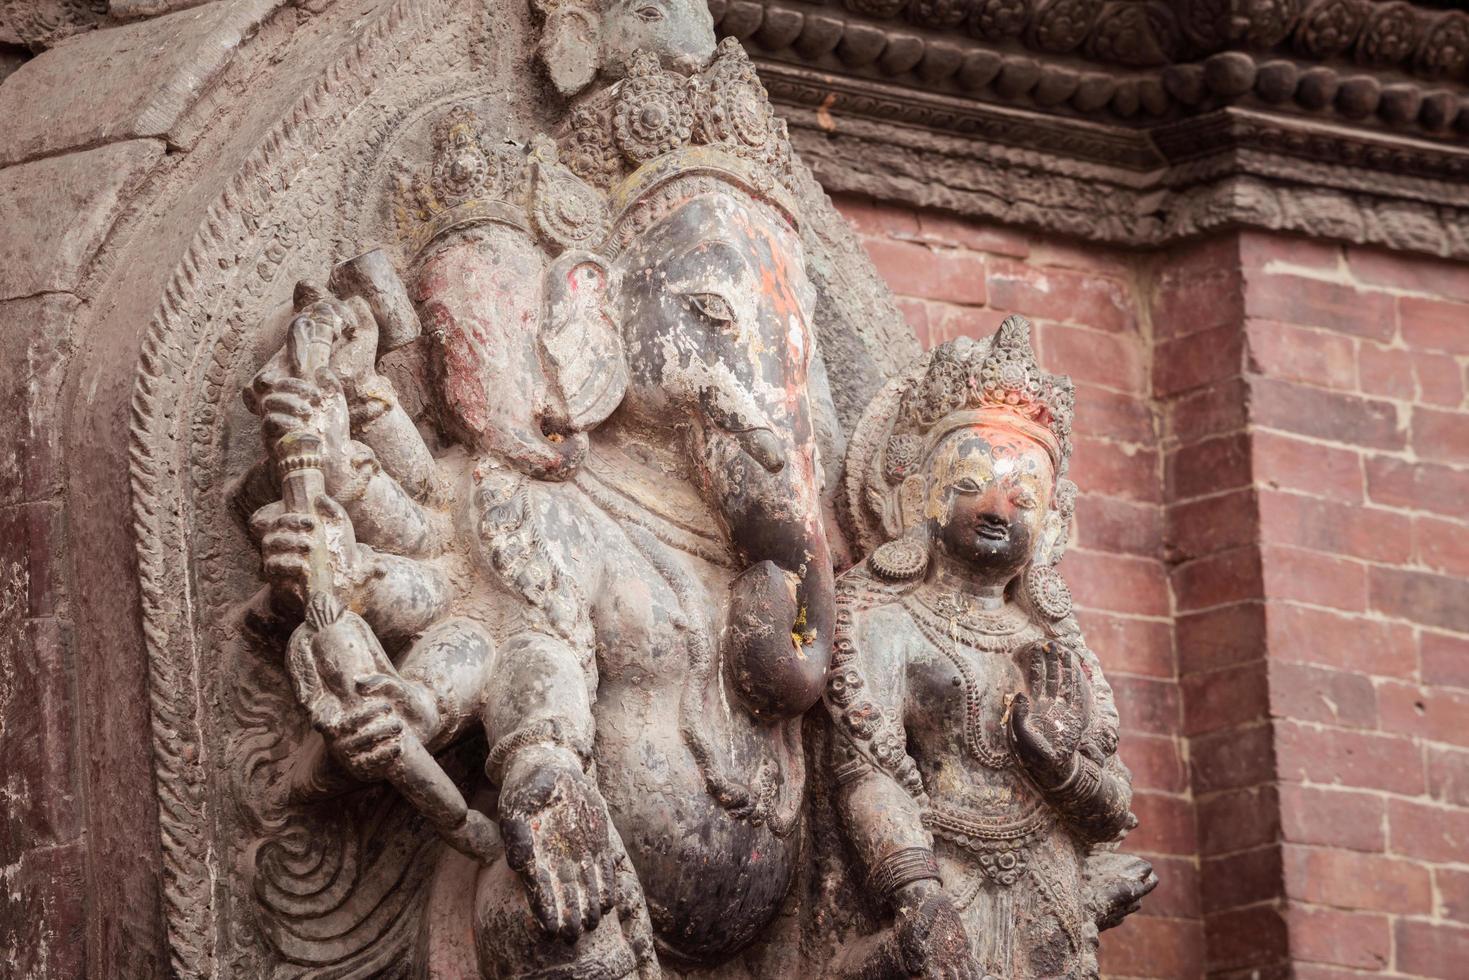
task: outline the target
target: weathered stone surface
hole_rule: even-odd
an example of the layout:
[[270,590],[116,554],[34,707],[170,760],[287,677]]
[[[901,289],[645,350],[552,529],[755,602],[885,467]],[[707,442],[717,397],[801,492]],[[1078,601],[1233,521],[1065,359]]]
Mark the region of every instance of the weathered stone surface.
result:
[[0,0],[0,44],[19,45],[38,49],[50,46],[74,34],[94,28],[107,11],[107,0]]
[[179,12],[145,22],[94,32],[58,46],[30,61],[0,88],[0,117],[8,121],[0,143],[0,164],[17,162],[67,150],[140,137],[173,137],[181,117],[202,95],[239,48],[285,0],[230,0]]
[[0,170],[0,214],[4,214],[8,232],[0,240],[0,299],[20,298],[46,292],[65,292],[75,287],[87,263],[105,237],[132,192],[165,152],[162,143],[154,140],[136,140],[59,157],[45,159]]
[[0,974],[20,978],[69,978],[86,976],[86,946],[84,939],[86,901],[85,848],[80,842],[31,851],[12,865],[0,867]]
[[0,757],[6,760],[0,792],[0,869],[17,863],[28,851],[76,841],[81,832],[75,749],[75,716],[69,634],[62,621],[55,618],[21,620],[17,591],[26,581],[24,573],[16,575],[13,557],[5,553],[4,587],[0,587]]
[[66,356],[72,348],[68,324],[79,303],[74,296],[62,292],[0,302],[0,345],[7,353],[0,361],[0,413],[12,423],[0,436],[0,505],[53,497],[61,488],[59,446],[63,422],[58,413]]
[[108,11],[111,16],[120,20],[126,20],[147,17],[152,17],[200,6],[215,0],[111,0]]

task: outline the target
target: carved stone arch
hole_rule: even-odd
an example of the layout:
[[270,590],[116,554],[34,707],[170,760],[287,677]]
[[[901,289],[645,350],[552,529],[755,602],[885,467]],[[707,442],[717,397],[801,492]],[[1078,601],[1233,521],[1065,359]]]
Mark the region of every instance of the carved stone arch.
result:
[[[302,738],[309,729],[278,716],[296,709],[282,675],[235,662],[263,654],[240,626],[239,598],[257,589],[255,558],[232,502],[259,448],[237,393],[279,339],[283,321],[271,318],[299,278],[320,278],[333,262],[385,239],[387,214],[362,205],[388,165],[379,157],[394,135],[437,104],[486,88],[485,70],[463,39],[485,28],[472,5],[435,0],[340,4],[324,16],[339,41],[294,78],[301,92],[290,112],[263,131],[219,191],[170,277],[143,340],[130,407],[129,468],[150,696],[169,961],[176,976],[327,976],[346,970],[408,976],[388,959],[414,948],[417,912],[370,906],[374,943],[337,939],[342,962],[330,964],[331,950],[306,951],[255,912],[252,893],[267,887],[253,876],[257,832],[284,848],[281,859],[350,868],[360,841],[341,836],[292,856],[289,846],[311,835],[256,807],[260,779],[281,749],[272,727]],[[415,848],[398,858],[408,901],[421,891],[427,876],[411,859],[432,837],[408,827]],[[385,820],[413,821],[391,806]],[[148,233],[140,221],[133,240]]]

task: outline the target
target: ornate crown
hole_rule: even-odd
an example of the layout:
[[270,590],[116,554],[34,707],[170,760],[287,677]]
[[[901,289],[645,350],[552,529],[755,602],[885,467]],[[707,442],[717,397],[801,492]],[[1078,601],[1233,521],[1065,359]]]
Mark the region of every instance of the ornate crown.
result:
[[893,484],[914,472],[932,447],[952,429],[982,421],[992,421],[1019,429],[1049,450],[1058,478],[1064,475],[1071,453],[1071,429],[1074,410],[1074,389],[1069,377],[1044,373],[1037,362],[1030,341],[1031,323],[1020,315],[1008,316],[988,344],[979,344],[962,337],[934,349],[922,377],[903,393],[893,435],[886,449],[885,471]]
[[435,124],[432,137],[433,154],[428,167],[414,172],[401,165],[395,176],[397,184],[396,225],[411,255],[416,255],[435,239],[454,228],[487,223],[507,224],[537,235],[554,253],[565,249],[594,247],[607,232],[608,218],[605,197],[558,162],[555,143],[539,136],[528,147],[490,135],[472,109],[458,105]]
[[726,38],[707,67],[691,76],[662,68],[656,56],[645,51],[634,58],[625,77],[571,111],[558,143],[539,136],[527,147],[490,133],[470,109],[456,106],[433,127],[431,162],[417,170],[399,164],[395,211],[397,229],[412,256],[451,229],[486,223],[508,224],[535,234],[554,252],[569,248],[595,248],[608,241],[615,221],[641,198],[681,176],[698,175],[737,184],[776,207],[793,225],[797,220],[791,150],[785,123],[776,117],[752,64],[737,40]]
[[778,186],[793,191],[792,156],[785,122],[775,115],[754,67],[737,39],[723,38],[707,68],[690,76],[662,68],[655,54],[641,51],[629,64],[625,78],[572,111],[560,140],[564,159],[573,172],[598,187],[609,189],[641,166],[663,156],[690,147],[713,146],[756,167],[765,191]]

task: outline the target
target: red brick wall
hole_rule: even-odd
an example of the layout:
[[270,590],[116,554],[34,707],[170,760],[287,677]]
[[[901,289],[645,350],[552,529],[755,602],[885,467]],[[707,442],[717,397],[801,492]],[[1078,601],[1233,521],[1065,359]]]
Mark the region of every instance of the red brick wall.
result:
[[1012,310],[1036,321],[1041,360],[1076,377],[1079,395],[1075,476],[1082,489],[1075,549],[1064,565],[1124,711],[1124,755],[1136,774],[1140,827],[1127,844],[1155,861],[1164,882],[1139,915],[1104,938],[1107,973],[1119,977],[1284,977],[1335,980],[1366,974],[1442,978],[1469,976],[1469,411],[1465,407],[1465,367],[1469,360],[1469,267],[1257,233],[1232,234],[1160,255],[1116,252],[859,200],[840,200],[924,344],[987,333]]

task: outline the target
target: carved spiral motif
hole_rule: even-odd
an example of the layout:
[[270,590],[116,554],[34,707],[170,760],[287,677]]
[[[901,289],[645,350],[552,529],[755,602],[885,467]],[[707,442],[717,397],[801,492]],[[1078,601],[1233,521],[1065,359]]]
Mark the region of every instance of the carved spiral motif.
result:
[[1416,58],[1416,65],[1419,71],[1432,77],[1461,77],[1469,63],[1469,16],[1462,13],[1451,13],[1443,16],[1430,27]]
[[1017,36],[1023,32],[1031,12],[1029,0],[976,0],[970,26],[971,34],[994,40],[1002,40]]
[[656,56],[641,52],[632,66],[614,107],[613,130],[618,147],[636,165],[677,149],[689,141],[693,132],[694,103],[698,83],[691,79],[681,86],[675,76],[660,71]]
[[1307,56],[1322,59],[1341,54],[1351,48],[1366,22],[1367,6],[1360,0],[1321,0],[1308,10],[1297,31],[1296,44]]
[[1082,44],[1091,30],[1101,9],[1101,0],[1051,0],[1038,13],[1035,26],[1035,42],[1043,50],[1059,53],[1070,51]]

